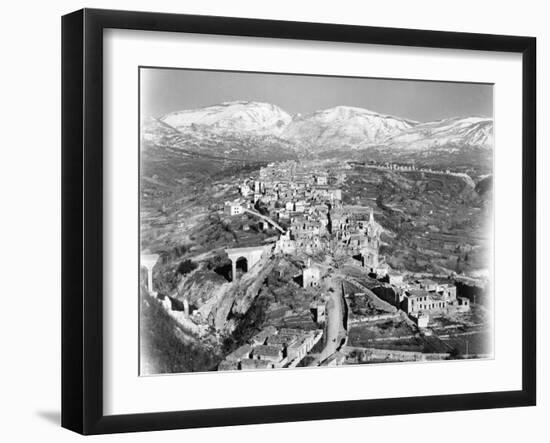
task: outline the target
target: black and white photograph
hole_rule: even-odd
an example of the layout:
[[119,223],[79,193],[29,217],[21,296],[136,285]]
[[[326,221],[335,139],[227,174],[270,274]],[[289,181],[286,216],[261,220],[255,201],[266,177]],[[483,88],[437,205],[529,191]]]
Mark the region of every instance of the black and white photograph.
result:
[[91,437],[93,442],[339,443],[349,440],[409,443],[544,442],[550,413],[550,384],[544,379],[550,368],[550,293],[545,279],[550,263],[550,155],[543,142],[550,117],[550,89],[542,84],[550,75],[550,28],[543,3],[530,0],[515,4],[466,0],[451,6],[433,0],[378,2],[207,0],[187,2],[133,0],[29,2],[8,2],[3,9],[2,137],[2,350],[0,442],[74,443]]
[[494,143],[493,84],[483,83],[305,75],[301,74],[187,69],[141,65],[139,69],[139,289],[139,374],[143,376],[193,372],[292,369],[393,363],[428,364],[493,358],[493,163],[499,149]]

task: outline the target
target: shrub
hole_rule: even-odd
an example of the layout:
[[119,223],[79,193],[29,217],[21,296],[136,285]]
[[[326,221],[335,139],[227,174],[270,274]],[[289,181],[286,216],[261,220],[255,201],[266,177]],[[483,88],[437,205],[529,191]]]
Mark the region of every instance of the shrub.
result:
[[188,259],[187,259],[179,263],[177,270],[176,271],[177,274],[185,275],[197,268],[197,264],[192,261]]
[[206,371],[215,370],[221,359],[216,350],[193,342],[185,342],[180,339],[176,331],[180,328],[175,320],[166,313],[160,304],[154,301],[149,302],[142,296],[141,305],[140,339],[141,357],[141,362],[148,367],[147,373],[153,374]]

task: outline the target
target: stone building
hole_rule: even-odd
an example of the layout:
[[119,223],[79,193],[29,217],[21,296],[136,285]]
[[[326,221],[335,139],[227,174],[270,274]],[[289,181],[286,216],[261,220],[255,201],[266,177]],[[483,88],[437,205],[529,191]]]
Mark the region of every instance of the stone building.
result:
[[441,293],[445,299],[449,302],[455,301],[457,298],[457,293],[456,286],[452,284],[440,284],[437,288],[437,292]]
[[468,298],[464,297],[458,297],[457,300],[458,307],[460,310],[464,310],[466,311],[470,309],[470,301]]
[[339,189],[329,189],[328,192],[329,195],[331,200],[334,201],[334,200],[341,201],[342,199],[342,191]]
[[243,213],[243,209],[240,203],[236,202],[226,202],[224,208],[224,213],[231,216],[240,215]]
[[310,308],[313,314],[313,318],[316,323],[324,323],[326,320],[326,306],[324,302],[313,302],[310,306]]
[[428,313],[419,313],[416,318],[416,321],[419,328],[427,328],[429,323],[429,319],[430,317]]
[[319,174],[315,176],[315,181],[316,185],[322,186],[326,186],[328,182],[328,178],[326,174]]
[[311,265],[311,261],[308,259],[307,265],[302,272],[302,283],[304,288],[317,287],[319,284],[321,276],[321,272],[320,268],[314,265]]
[[246,198],[247,197],[250,195],[251,191],[250,187],[245,183],[243,183],[239,188],[239,190],[242,196]]
[[441,311],[447,308],[448,304],[442,295],[436,292],[429,292],[423,289],[413,289],[405,291],[403,303],[403,310],[408,314],[412,314],[420,312],[428,312]]
[[238,362],[242,360],[242,359],[246,359],[249,358],[252,351],[252,346],[248,344],[246,344],[241,346],[226,357],[225,360],[233,362]]
[[382,263],[379,256],[380,236],[383,228],[374,219],[373,211],[371,208],[368,222],[364,224],[363,231],[365,236],[365,240],[361,247],[361,251],[362,265],[372,273],[377,273]]
[[275,252],[280,252],[286,254],[290,254],[295,252],[296,248],[295,241],[290,238],[290,234],[288,231],[283,234],[281,234],[275,245]]
[[255,359],[267,361],[274,363],[280,363],[283,359],[283,347],[278,345],[277,346],[273,345],[260,345],[253,348],[253,358]]
[[275,334],[277,334],[277,330],[276,328],[272,326],[268,326],[254,336],[252,337],[251,341],[252,345],[264,345],[269,337]]
[[300,358],[298,359],[304,358],[308,351],[308,345],[306,337],[301,337],[300,339],[290,345],[287,349],[287,357],[289,361],[296,360],[294,359]]

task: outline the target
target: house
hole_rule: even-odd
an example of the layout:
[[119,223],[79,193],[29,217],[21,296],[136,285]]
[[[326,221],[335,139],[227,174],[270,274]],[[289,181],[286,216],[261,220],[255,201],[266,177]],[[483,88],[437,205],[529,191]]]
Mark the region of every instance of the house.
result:
[[276,335],[278,331],[277,330],[274,326],[267,326],[254,336],[250,340],[252,345],[255,346],[260,345],[264,345],[269,337],[273,335]]
[[263,220],[260,220],[258,226],[260,231],[264,231],[269,229],[269,225],[267,221]]
[[252,351],[252,346],[248,344],[246,344],[241,346],[230,354],[224,359],[227,361],[238,362],[243,359],[249,358]]
[[429,318],[430,318],[429,314],[425,313],[419,313],[417,317],[416,318],[417,324],[419,328],[427,328],[429,323]]
[[328,177],[324,174],[319,174],[315,176],[315,181],[316,185],[322,186],[326,186],[328,182]]
[[224,207],[224,211],[226,214],[231,216],[240,215],[243,213],[243,209],[240,203],[234,202],[226,202]]
[[302,283],[304,288],[313,287],[318,287],[321,276],[321,272],[320,268],[316,266],[312,266],[309,258],[307,264],[302,273],[302,279],[303,279]]
[[381,263],[374,269],[374,273],[376,274],[378,278],[383,278],[387,276],[389,271],[389,266],[385,263]]
[[447,301],[440,295],[434,292],[431,293],[423,289],[411,289],[406,291],[403,301],[403,310],[408,314],[412,314],[426,311],[430,312],[435,311],[447,309]]
[[251,338],[251,343],[256,346],[260,345],[264,345],[266,343],[267,339],[271,334],[268,333],[264,331],[260,331],[260,332]]
[[278,238],[280,239],[277,240],[275,248],[276,252],[281,252],[287,254],[295,252],[296,247],[295,242],[296,241],[290,239],[290,233],[287,231]]
[[311,308],[311,310],[314,316],[314,321],[318,323],[324,323],[326,320],[326,305],[323,303],[319,302],[317,303],[312,303]]
[[279,363],[283,359],[283,355],[282,346],[278,345],[260,345],[253,348],[253,358],[255,359],[267,361],[274,363]]
[[458,303],[458,307],[462,310],[469,310],[470,308],[470,301],[468,298],[464,297],[458,297],[457,299]]
[[444,299],[450,302],[456,300],[457,296],[456,290],[456,286],[451,284],[443,284],[438,286],[437,291],[439,293],[444,297]]
[[248,197],[251,192],[251,191],[248,185],[246,184],[242,184],[239,189],[242,196],[246,198],[247,197]]
[[303,337],[288,346],[287,351],[287,357],[289,361],[295,360],[296,358],[302,359],[307,354],[308,350],[307,338]]
[[280,335],[274,335],[268,338],[267,343],[267,345],[278,346],[282,346],[285,348],[295,343],[297,339],[297,335],[278,334]]

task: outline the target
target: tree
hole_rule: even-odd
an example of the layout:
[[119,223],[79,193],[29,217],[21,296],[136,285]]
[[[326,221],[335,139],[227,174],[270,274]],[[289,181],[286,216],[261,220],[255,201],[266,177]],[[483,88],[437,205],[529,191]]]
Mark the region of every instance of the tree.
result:
[[185,275],[197,268],[197,264],[190,260],[191,259],[187,259],[181,262],[180,263],[176,271],[177,274]]

